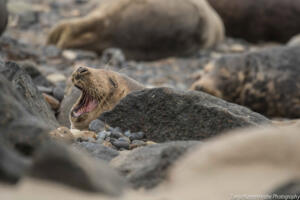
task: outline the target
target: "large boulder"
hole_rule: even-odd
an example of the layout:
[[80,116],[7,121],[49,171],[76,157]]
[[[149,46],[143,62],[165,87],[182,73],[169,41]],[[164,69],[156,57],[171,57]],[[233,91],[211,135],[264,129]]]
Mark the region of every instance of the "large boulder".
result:
[[0,61],[0,73],[4,75],[11,82],[13,86],[19,93],[23,98],[23,100],[26,104],[26,109],[33,115],[45,122],[45,123],[50,129],[54,129],[58,127],[58,122],[57,122],[53,112],[52,112],[50,107],[47,103],[42,95],[34,84],[30,76],[21,68],[17,64],[13,62],[8,62],[4,63]]
[[0,37],[1,35],[4,31],[6,28],[8,21],[8,14],[6,4],[7,4],[7,0],[0,0]]
[[270,117],[300,118],[300,105],[299,101],[300,97],[300,58],[299,54],[300,50],[300,46],[293,47],[277,47],[267,48],[259,51],[242,54],[224,56],[206,66],[202,73],[201,77],[193,84],[192,89],[203,91],[224,99],[250,108],[255,111]]
[[158,142],[177,140],[199,140],[219,134],[226,130],[249,126],[257,126],[265,123],[269,123],[268,119],[244,107],[229,103],[225,101],[202,92],[190,91],[181,91],[169,88],[156,88],[152,89],[148,89],[131,93],[121,100],[119,104],[112,110],[101,115],[99,119],[114,127],[119,127],[124,130],[130,130],[133,132],[143,131],[148,139]]
[[124,153],[112,160],[111,165],[117,169],[132,185],[135,188],[139,188],[141,187],[149,189],[156,186],[166,179],[169,168],[185,153],[192,147],[196,146],[200,142],[192,141],[179,141],[175,142],[171,142],[159,144],[156,144],[145,147],[138,148],[132,151]]
[[36,118],[30,111],[26,103],[20,94],[6,78],[0,73],[0,133],[0,139],[6,144],[13,147],[19,151],[23,154],[30,155],[34,152],[34,150],[45,142],[49,140],[48,133],[50,129],[43,121]]
[[135,59],[151,60],[165,57],[185,55],[193,53],[200,48],[207,48],[216,44],[222,40],[224,36],[223,24],[216,12],[207,4],[206,0],[188,0],[184,1],[180,0],[145,0],[141,1],[129,0],[115,0],[109,1],[101,2],[99,7],[86,17],[71,20],[62,22],[53,29],[48,38],[48,43],[56,45],[61,48],[77,48],[95,51],[101,54],[104,49],[111,47],[116,47],[121,48],[124,52],[126,57],[130,59]]
[[62,144],[50,142],[42,146],[33,158],[33,164],[30,170],[30,175],[37,178],[47,180],[58,182],[84,190],[91,192],[98,192],[110,195],[120,195],[124,187],[124,180],[112,169],[103,161],[91,159],[89,156],[73,149],[70,149]]
[[24,158],[15,151],[14,150],[10,148],[0,140],[0,145],[1,143],[0,150],[0,182],[9,183],[9,184],[13,184],[17,183],[20,178],[25,174],[28,169],[30,165],[30,161]]
[[300,11],[300,2],[293,0],[261,0],[257,1],[251,0],[207,0],[210,4],[217,12],[221,17],[224,23],[226,30],[226,34],[232,37],[243,38],[251,42],[270,41],[286,42],[293,36],[300,33],[300,28],[298,25],[300,21],[299,15]]

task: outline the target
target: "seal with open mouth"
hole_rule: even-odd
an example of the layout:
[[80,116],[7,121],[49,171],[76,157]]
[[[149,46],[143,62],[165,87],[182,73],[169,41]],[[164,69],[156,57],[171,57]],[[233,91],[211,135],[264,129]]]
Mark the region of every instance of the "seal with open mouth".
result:
[[82,130],[88,128],[90,122],[100,116],[100,114],[104,112],[112,109],[120,100],[128,94],[133,91],[144,89],[144,86],[140,84],[134,80],[126,76],[116,72],[108,70],[102,69],[95,69],[87,67],[79,67],[72,73],[72,81],[75,86],[82,92],[79,98],[72,108],[69,116],[71,124],[71,128],[74,128]]

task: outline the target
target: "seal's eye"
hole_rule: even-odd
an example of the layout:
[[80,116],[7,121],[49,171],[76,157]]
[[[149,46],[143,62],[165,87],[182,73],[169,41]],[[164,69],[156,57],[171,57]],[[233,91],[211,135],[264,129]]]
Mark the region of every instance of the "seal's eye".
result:
[[109,79],[109,80],[113,87],[116,88],[118,87],[117,83],[115,82],[110,78]]

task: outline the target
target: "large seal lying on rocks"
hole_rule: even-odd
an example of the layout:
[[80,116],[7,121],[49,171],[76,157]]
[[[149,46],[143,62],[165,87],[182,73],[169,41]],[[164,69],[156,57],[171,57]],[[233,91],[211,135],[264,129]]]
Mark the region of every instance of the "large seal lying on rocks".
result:
[[85,67],[78,67],[72,75],[72,81],[75,86],[83,92],[72,108],[70,114],[71,127],[79,129],[87,129],[91,121],[97,118],[100,114],[104,112],[112,109],[119,101],[129,93],[133,91],[140,90],[144,88],[142,85],[126,76],[113,71],[102,69],[96,69]]
[[8,14],[6,5],[7,1],[8,0],[0,0],[0,36],[3,33],[7,25],[8,19]]
[[229,101],[237,103],[248,107],[255,111],[270,117],[300,118],[300,59],[299,54],[300,50],[300,46],[294,47],[282,47],[270,48],[257,52],[248,53],[239,55],[231,55],[222,57],[216,61],[207,65],[200,75],[201,77],[193,84],[192,89],[199,90],[206,92]]
[[103,3],[88,16],[63,22],[53,29],[48,38],[48,43],[56,45],[61,48],[77,48],[95,51],[100,53],[105,49],[111,47],[117,47],[123,50],[127,58],[134,59],[151,60],[171,56],[187,55],[196,51],[200,48],[205,48],[210,47],[222,40],[224,36],[223,23],[213,9],[209,6],[205,0],[188,0],[184,1],[180,0],[116,0],[112,1],[108,0]]
[[243,38],[251,42],[268,41],[286,42],[293,36],[300,33],[300,19],[299,15],[300,11],[300,1],[290,0],[261,0],[257,1],[253,0],[208,0],[212,7],[215,8],[222,19],[226,28],[226,34],[233,37]]

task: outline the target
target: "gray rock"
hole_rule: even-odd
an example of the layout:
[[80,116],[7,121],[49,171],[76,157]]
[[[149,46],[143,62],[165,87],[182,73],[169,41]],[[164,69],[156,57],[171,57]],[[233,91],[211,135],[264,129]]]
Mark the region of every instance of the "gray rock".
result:
[[33,82],[29,75],[15,63],[11,62],[4,63],[0,64],[0,73],[4,75],[12,84],[21,95],[24,99],[24,102],[26,102],[26,106],[29,111],[35,116],[44,121],[50,129],[54,129],[58,127],[58,122],[57,122],[53,112],[52,112],[50,107],[36,87]]
[[92,142],[78,142],[72,145],[77,148],[86,150],[91,156],[102,160],[109,161],[113,159],[115,157],[119,155],[119,152],[111,148],[105,146],[101,144]]
[[[33,113],[28,106],[28,105],[10,81],[9,81],[0,73],[0,134],[0,138],[4,143],[13,147],[17,150],[23,154],[28,155],[32,155],[36,148],[43,144],[45,141],[49,141],[48,133],[50,130],[49,126],[47,126],[43,120],[39,119],[32,114]],[[0,67],[4,64],[0,62]]]
[[124,130],[130,130],[133,132],[137,132],[141,131],[145,133],[146,138],[156,142],[160,142],[176,140],[198,140],[210,137],[221,133],[230,129],[252,126],[257,126],[265,123],[269,123],[269,120],[259,114],[241,106],[229,103],[225,101],[202,92],[188,91],[180,91],[169,88],[156,88],[154,89],[148,89],[131,93],[126,97],[111,111],[103,113],[100,117],[101,120],[113,127],[119,127]]
[[93,120],[89,125],[89,130],[92,131],[96,132],[97,133],[103,131],[105,129],[105,125],[101,120],[95,119],[97,120]]
[[201,143],[194,141],[182,141],[178,142],[172,142],[152,145],[135,149],[127,153],[122,154],[111,161],[111,165],[117,169],[122,175],[126,177],[128,181],[132,184],[134,188],[138,188],[143,187],[149,189],[154,187],[166,179],[168,170],[172,164],[190,148]]
[[126,149],[128,150],[130,146],[130,142],[123,140],[118,140],[113,138],[112,137],[111,142],[116,148],[121,149]]
[[28,11],[27,11],[20,14],[18,24],[19,25],[21,29],[27,29],[31,26],[39,22],[39,13],[34,11],[30,11],[32,10]]
[[14,150],[9,148],[5,145],[1,143],[0,150],[0,182],[3,182],[13,184],[17,183],[20,178],[24,175],[30,165],[30,161],[26,159],[17,154]]
[[95,160],[80,152],[74,149],[70,149],[63,145],[55,143],[50,143],[43,145],[34,158],[32,167],[30,171],[30,175],[37,178],[58,182],[84,190],[92,192],[98,192],[110,195],[120,195],[124,187],[124,182],[122,178],[103,161],[99,160]]
[[135,140],[139,140],[144,139],[145,135],[143,132],[139,132],[135,133],[131,133],[131,135],[129,137],[131,141]]
[[53,96],[61,102],[63,100],[64,96],[64,90],[62,86],[58,85],[59,86],[54,87],[53,92]]
[[8,20],[8,14],[6,5],[7,1],[8,0],[0,0],[0,37],[1,35],[4,31],[6,28]]
[[81,91],[75,87],[72,87],[66,90],[65,95],[62,102],[61,101],[61,106],[59,110],[58,119],[59,124],[63,126],[70,127],[71,125],[71,124],[69,120],[69,114],[73,105],[74,105],[77,100],[81,94]]

